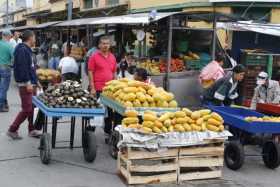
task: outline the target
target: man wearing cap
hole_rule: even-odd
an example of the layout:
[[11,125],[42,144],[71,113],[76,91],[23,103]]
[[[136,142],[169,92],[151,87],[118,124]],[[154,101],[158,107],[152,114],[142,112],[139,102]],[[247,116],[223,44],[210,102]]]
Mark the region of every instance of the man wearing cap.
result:
[[9,41],[10,41],[12,35],[11,31],[7,30],[4,30],[2,33],[2,40],[0,40],[0,87],[0,112],[8,112],[9,110],[7,99],[7,92],[9,88],[11,76],[11,63],[13,56],[13,48]]
[[257,85],[259,85],[255,88],[254,95],[251,102],[251,109],[256,110],[257,103],[266,103],[279,104],[280,102],[280,87],[278,82],[273,80],[270,80],[268,74],[265,72],[260,72],[257,78]]

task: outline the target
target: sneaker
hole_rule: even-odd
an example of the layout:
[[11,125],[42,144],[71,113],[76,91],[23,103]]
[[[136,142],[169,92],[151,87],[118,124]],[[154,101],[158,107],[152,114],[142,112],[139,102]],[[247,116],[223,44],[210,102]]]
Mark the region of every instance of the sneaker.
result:
[[8,137],[12,138],[14,140],[20,140],[23,138],[17,134],[19,133],[17,132],[11,132],[9,131],[6,133]]
[[28,136],[31,137],[36,138],[40,138],[41,134],[42,135],[39,131],[35,130],[33,130],[29,132]]

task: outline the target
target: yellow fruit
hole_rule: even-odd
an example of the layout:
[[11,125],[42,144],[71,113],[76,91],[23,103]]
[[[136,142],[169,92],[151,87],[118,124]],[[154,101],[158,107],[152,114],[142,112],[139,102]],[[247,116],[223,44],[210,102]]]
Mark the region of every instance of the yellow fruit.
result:
[[138,87],[142,85],[142,83],[138,81],[129,81],[128,84],[129,87]]
[[199,111],[201,115],[202,116],[203,116],[207,115],[211,113],[211,110],[207,109],[202,109],[204,110],[199,110]]
[[154,100],[155,101],[163,101],[163,98],[160,93],[156,93],[152,96]]
[[205,121],[204,120],[203,118],[198,118],[200,119],[196,120],[196,124],[200,126],[201,125],[203,125],[201,124]]
[[191,117],[192,119],[196,120],[200,118],[201,116],[199,111],[194,111],[196,112],[192,112]]
[[164,100],[169,102],[170,101],[174,99],[174,95],[172,93],[164,92],[162,94]]
[[145,121],[141,124],[145,127],[147,127],[152,128],[154,125],[155,124],[151,121]]
[[136,99],[136,95],[133,93],[129,93],[123,97],[123,100],[128,101],[134,101]]
[[160,107],[164,108],[168,108],[169,106],[168,102],[166,101],[161,101],[163,102],[159,102],[161,103],[160,106]]
[[148,105],[151,107],[156,107],[156,104],[153,102],[152,102]]
[[122,90],[117,90],[119,91],[116,91],[113,95],[114,98],[118,97],[122,92]]
[[151,128],[146,127],[142,127],[141,130],[146,133],[152,133],[153,132]]
[[144,114],[143,116],[143,120],[146,121],[154,121],[158,118],[156,116],[149,114]]
[[133,105],[130,101],[126,101],[124,104],[125,107],[133,107]]
[[183,126],[178,124],[174,126],[175,130],[179,132],[185,132],[185,130]]
[[125,124],[134,124],[139,122],[139,119],[136,117],[127,117],[129,118],[125,118],[121,121]]
[[127,128],[127,125],[123,123],[122,122],[122,127]]
[[129,117],[137,117],[138,116],[138,112],[134,110],[127,110],[129,111],[125,111],[124,116]]
[[154,102],[154,98],[153,100],[152,96],[148,95],[145,95],[146,99],[149,103]]
[[150,106],[148,102],[146,101],[142,103],[142,107],[149,107]]
[[222,125],[218,127],[220,128],[219,129],[221,132],[224,131],[224,126]]
[[201,127],[201,131],[206,131],[207,129],[205,121],[204,123],[202,123]]
[[201,131],[201,127],[195,124],[191,124],[191,127],[193,131]]
[[209,124],[206,125],[206,126],[208,130],[212,131],[217,132],[219,131],[219,127]]
[[173,132],[174,131],[174,127],[173,126],[169,126],[168,129],[169,132]]
[[146,98],[144,94],[140,92],[137,92],[136,95],[137,99],[141,102],[145,102],[146,100]]
[[177,124],[181,124],[188,123],[188,119],[185,117],[183,118],[176,118],[175,117],[176,121]]
[[215,120],[217,119],[211,118],[209,120],[208,118],[208,122],[207,120],[208,124],[210,124],[215,126],[219,126],[222,125],[222,122]]
[[190,125],[188,124],[183,124],[183,126],[186,132],[187,131],[191,131],[192,129]]
[[173,125],[177,124],[176,119],[177,118],[175,118],[171,120],[171,124]]
[[164,126],[167,127],[171,126],[172,124],[171,120],[169,119],[168,119],[164,121]]
[[147,110],[143,112],[145,113],[143,114],[149,114],[156,117],[157,115],[157,113],[153,111],[149,110]]
[[162,129],[161,127],[162,132],[167,133],[168,131],[168,129],[167,128],[163,126]]
[[156,93],[156,89],[152,89],[154,88],[150,89],[149,88],[148,93],[151,97],[152,96]]
[[131,128],[135,128],[135,129],[139,128],[139,125],[137,124],[131,124],[126,127]]
[[186,116],[185,112],[181,111],[176,111],[175,113],[175,117],[178,118],[182,118],[186,117]]
[[142,106],[140,101],[136,99],[135,101],[134,99],[133,106],[136,107],[141,107]]
[[159,121],[155,121],[154,124],[156,127],[161,128],[163,127],[163,123]]
[[161,133],[162,132],[158,127],[154,126],[153,128],[153,132],[156,133]]
[[169,118],[173,119],[174,117],[175,119],[175,113],[171,112],[169,112]]
[[190,117],[192,115],[192,111],[187,108],[183,108],[182,111],[185,112],[186,115]]
[[209,114],[204,116],[203,115],[203,120],[206,121],[210,118],[211,118],[211,115]]
[[218,114],[216,112],[212,112],[211,115],[213,118],[221,122],[223,122],[223,118]]
[[136,93],[138,91],[136,87],[127,87],[122,90],[126,93]]
[[146,94],[146,90],[144,88],[140,87],[136,88],[138,89],[138,92],[140,92],[144,94]]
[[178,103],[174,100],[173,100],[169,102],[168,107],[171,108],[177,108],[178,107]]
[[161,115],[159,119],[159,121],[163,122],[167,120],[168,118],[169,120],[169,115],[170,117],[169,113],[164,113],[166,114]]

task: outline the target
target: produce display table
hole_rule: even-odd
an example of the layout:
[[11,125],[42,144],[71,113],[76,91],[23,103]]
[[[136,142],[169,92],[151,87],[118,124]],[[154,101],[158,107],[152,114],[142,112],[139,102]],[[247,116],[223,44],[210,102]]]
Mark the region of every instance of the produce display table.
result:
[[[75,127],[76,117],[82,117],[82,146],[85,160],[89,162],[93,162],[96,156],[96,138],[94,132],[96,128],[89,125],[89,119],[95,116],[104,116],[105,111],[101,108],[95,109],[90,109],[68,108],[50,108],[40,101],[37,97],[33,97],[32,101],[35,106],[39,108],[39,110],[43,112],[45,116],[45,119],[43,125],[43,134],[40,140],[40,156],[42,163],[47,164],[50,162],[51,156],[51,150],[55,148],[68,148],[66,147],[55,147],[56,142],[56,138],[57,124],[58,118],[65,117],[71,117],[71,123],[70,144],[70,149],[74,148],[74,140]],[[52,118],[52,134],[47,133],[48,125],[48,117]],[[81,147],[75,147],[76,149]]]
[[[248,109],[217,106],[208,106],[209,109],[218,113],[224,118],[225,124],[229,126],[231,133],[234,135],[230,142],[227,145],[225,149],[225,162],[230,169],[236,170],[242,167],[244,160],[245,155],[244,152],[244,145],[258,145],[262,147],[262,153],[261,155],[266,166],[272,169],[277,168],[280,164],[280,148],[279,144],[274,141],[272,135],[276,134],[280,134],[280,123],[276,122],[249,122],[244,119],[247,117],[251,117],[253,116],[258,117],[262,117],[265,115]],[[257,156],[255,155],[247,155],[250,156]]]
[[100,99],[102,104],[107,107],[110,108],[121,115],[123,115],[124,114],[126,110],[135,110],[141,115],[143,115],[146,110],[154,111],[155,112],[159,114],[162,114],[168,112],[175,112],[181,109],[177,108],[167,108],[149,107],[139,107],[127,108],[122,105],[119,103],[113,100],[106,96],[102,95],[101,95]]

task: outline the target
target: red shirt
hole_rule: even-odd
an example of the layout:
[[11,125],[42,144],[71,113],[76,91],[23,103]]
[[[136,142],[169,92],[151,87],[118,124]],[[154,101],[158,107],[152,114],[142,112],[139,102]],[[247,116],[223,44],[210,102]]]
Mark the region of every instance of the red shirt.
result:
[[116,59],[114,55],[111,53],[109,53],[107,57],[103,56],[103,54],[99,51],[98,51],[92,55],[89,60],[88,67],[89,71],[93,73],[93,83],[96,91],[102,91],[102,90],[104,87],[106,82],[113,80],[117,67],[116,63]]

